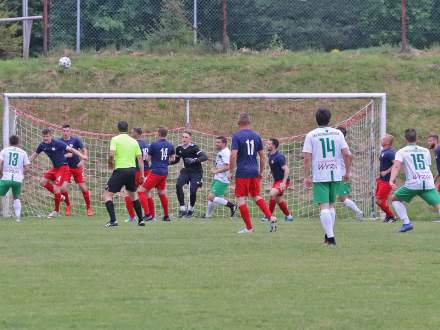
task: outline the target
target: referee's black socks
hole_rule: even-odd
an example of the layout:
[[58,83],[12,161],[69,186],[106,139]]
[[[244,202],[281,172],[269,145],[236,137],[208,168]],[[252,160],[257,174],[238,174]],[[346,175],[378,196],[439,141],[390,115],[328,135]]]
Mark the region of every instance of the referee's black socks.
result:
[[133,207],[137,216],[139,221],[141,221],[143,217],[142,214],[142,209],[141,204],[138,198],[137,200],[133,201]]
[[113,201],[108,201],[104,203],[106,204],[105,205],[107,210],[110,217],[110,222],[116,222],[116,217],[114,208],[114,204]]

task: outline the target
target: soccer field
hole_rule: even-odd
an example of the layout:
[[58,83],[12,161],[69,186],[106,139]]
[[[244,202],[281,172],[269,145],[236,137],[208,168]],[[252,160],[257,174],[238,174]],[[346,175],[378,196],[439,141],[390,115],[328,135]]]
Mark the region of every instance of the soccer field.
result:
[[337,247],[329,247],[322,244],[322,230],[318,220],[299,219],[292,223],[280,222],[278,233],[268,233],[265,225],[254,219],[256,231],[250,235],[235,234],[242,226],[241,219],[177,220],[170,223],[156,222],[143,227],[121,223],[118,228],[104,229],[105,218],[42,219],[25,219],[20,224],[4,220],[0,221],[0,329],[304,329],[438,329],[440,325],[440,289],[438,284],[440,265],[438,231],[440,224],[416,220],[414,232],[396,234],[399,224],[384,224],[378,221],[339,220],[336,227]]

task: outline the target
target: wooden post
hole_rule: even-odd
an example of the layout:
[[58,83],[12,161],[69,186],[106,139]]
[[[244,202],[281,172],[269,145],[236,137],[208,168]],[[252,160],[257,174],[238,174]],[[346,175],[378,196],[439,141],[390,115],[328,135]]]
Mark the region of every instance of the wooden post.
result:
[[401,0],[401,52],[405,52],[408,51],[408,47],[407,30],[407,24],[408,20],[407,17],[407,0]]
[[228,21],[227,15],[228,13],[227,4],[227,0],[222,0],[222,4],[223,22],[223,33],[222,46],[224,51],[228,50],[229,48],[229,40],[227,27]]
[[48,5],[49,0],[43,0],[43,55],[46,56],[48,55],[48,25],[49,21],[48,16],[48,9],[49,3]]

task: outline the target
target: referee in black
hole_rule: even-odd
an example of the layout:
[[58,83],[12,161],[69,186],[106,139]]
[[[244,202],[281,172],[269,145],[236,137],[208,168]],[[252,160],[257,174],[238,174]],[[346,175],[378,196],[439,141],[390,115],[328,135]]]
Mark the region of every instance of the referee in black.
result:
[[139,166],[141,184],[144,178],[144,169],[142,155],[138,142],[128,135],[128,123],[125,121],[119,121],[117,127],[120,134],[112,138],[110,144],[110,148],[108,160],[108,166],[110,170],[113,170],[112,174],[107,183],[104,194],[105,205],[109,215],[110,219],[105,226],[112,227],[118,225],[116,218],[113,201],[113,195],[121,191],[123,185],[126,191],[133,202],[133,206],[137,215],[139,226],[145,226],[145,222],[142,218],[142,210],[141,205],[138,199],[137,190],[135,179],[136,167],[136,160]]
[[[182,144],[176,147],[176,157],[174,161],[169,164],[177,164],[182,158],[184,163],[184,168],[181,169],[176,185],[176,192],[179,204],[180,205],[178,218],[184,217],[191,218],[194,212],[194,206],[196,202],[197,191],[202,185],[203,174],[202,163],[208,160],[208,158],[204,152],[196,145],[192,143],[192,133],[186,130],[182,135]],[[185,204],[185,198],[183,190],[183,186],[189,183],[190,195],[190,204],[187,210]]]

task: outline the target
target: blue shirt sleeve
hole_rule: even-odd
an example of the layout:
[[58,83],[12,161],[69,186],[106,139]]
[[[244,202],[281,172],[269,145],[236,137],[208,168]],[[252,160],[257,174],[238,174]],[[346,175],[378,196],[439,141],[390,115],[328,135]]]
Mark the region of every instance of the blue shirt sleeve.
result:
[[277,159],[277,163],[280,167],[280,168],[286,165],[285,155],[284,157],[284,155],[280,155]]
[[66,151],[67,146],[68,145],[63,142],[59,140],[54,140],[54,144],[58,147],[63,151]]
[[170,143],[169,145],[170,145],[169,155],[171,156],[175,154],[174,146]]
[[149,146],[148,151],[148,155],[153,156],[155,144],[153,143]]
[[43,145],[44,144],[40,143],[37,148],[35,152],[38,154],[40,154],[43,150]]
[[438,175],[440,175],[440,148],[437,148],[435,151],[436,162]]
[[255,149],[256,152],[258,152],[262,150],[263,150],[263,144],[261,139],[262,138],[258,136],[258,137],[255,142],[256,142]]
[[75,143],[76,148],[79,149],[83,149],[84,147],[84,145],[81,139],[77,137]]
[[238,148],[238,137],[234,134],[232,138],[231,149],[232,150],[238,150],[239,146]]

